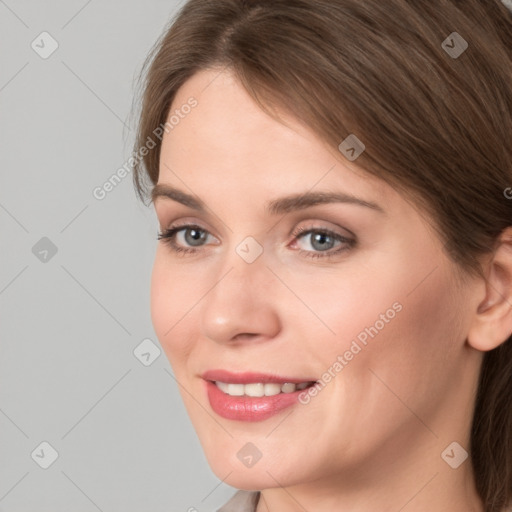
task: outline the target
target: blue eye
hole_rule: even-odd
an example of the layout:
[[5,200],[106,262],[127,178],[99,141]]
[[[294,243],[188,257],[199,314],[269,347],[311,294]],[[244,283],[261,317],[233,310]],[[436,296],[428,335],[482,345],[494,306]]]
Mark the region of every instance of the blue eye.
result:
[[[299,228],[292,233],[298,240],[310,236],[310,245],[316,244],[321,247],[317,252],[299,249],[299,253],[307,257],[320,258],[328,258],[336,256],[343,251],[345,251],[351,248],[355,245],[355,240],[343,236],[331,230],[322,228]],[[334,250],[329,250],[333,242],[339,242],[341,246]],[[327,249],[324,248],[328,245]]]
[[182,231],[189,232],[193,234],[191,238],[185,236],[185,242],[194,244],[197,240],[201,241],[207,238],[203,235],[209,232],[196,225],[189,224],[187,225],[172,227],[163,231],[164,232],[159,233],[157,239],[162,240],[166,245],[170,246],[171,250],[177,253],[185,254],[186,253],[194,253],[198,251],[193,248],[183,247],[177,244],[175,240],[177,234]]
[[[345,237],[331,230],[322,228],[298,228],[293,234],[296,240],[305,238],[311,235],[316,235],[311,238],[310,244],[317,244],[318,250],[314,251],[299,249],[298,253],[306,257],[319,258],[330,258],[335,256],[342,252],[350,249],[355,245],[356,241],[352,239]],[[210,233],[197,225],[191,224],[171,227],[158,234],[158,240],[162,240],[164,244],[168,245],[172,251],[179,255],[192,254],[200,252],[202,244],[207,238]],[[184,243],[190,245],[184,247],[176,242],[176,235],[183,232]],[[341,246],[334,250],[330,250],[333,242],[339,242]]]

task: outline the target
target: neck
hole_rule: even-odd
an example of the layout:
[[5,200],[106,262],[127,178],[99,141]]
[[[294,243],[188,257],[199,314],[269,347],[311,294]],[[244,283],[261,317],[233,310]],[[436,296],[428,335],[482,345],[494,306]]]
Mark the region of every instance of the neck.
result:
[[428,512],[435,510],[450,510],[450,512],[484,512],[484,506],[476,490],[473,473],[469,458],[454,470],[440,455],[451,443],[451,439],[432,439],[420,450],[413,450],[408,454],[396,446],[394,457],[389,458],[389,454],[383,454],[390,463],[380,464],[374,457],[363,471],[349,471],[332,477],[302,484],[266,489],[261,492],[256,512],[278,511],[283,512],[311,511],[320,512],[330,512],[334,510],[341,512],[373,512],[377,510],[393,512],[401,511]]

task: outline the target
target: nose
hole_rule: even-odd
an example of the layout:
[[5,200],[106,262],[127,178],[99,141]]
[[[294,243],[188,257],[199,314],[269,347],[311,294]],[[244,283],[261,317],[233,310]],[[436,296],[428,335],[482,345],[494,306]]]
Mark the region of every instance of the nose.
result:
[[280,329],[280,320],[278,312],[280,296],[278,290],[279,282],[266,265],[263,254],[251,263],[246,262],[233,250],[231,255],[224,263],[222,270],[215,278],[209,291],[202,302],[201,317],[201,327],[203,336],[219,343],[238,343],[243,340],[262,341],[276,336]]

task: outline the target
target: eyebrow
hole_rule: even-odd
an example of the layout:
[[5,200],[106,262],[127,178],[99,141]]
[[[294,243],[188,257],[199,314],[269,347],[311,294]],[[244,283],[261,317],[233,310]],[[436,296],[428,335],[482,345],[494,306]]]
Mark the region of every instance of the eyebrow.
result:
[[[320,204],[335,203],[343,203],[361,206],[372,209],[381,213],[385,213],[384,209],[376,203],[362,199],[347,193],[326,191],[319,191],[315,192],[300,193],[265,202],[265,211],[271,215],[277,215],[291,212],[296,210],[300,210]],[[173,200],[186,206],[203,213],[206,213],[206,207],[205,203],[195,196],[191,195],[171,186],[163,184],[156,184],[152,190],[151,195],[153,204],[156,199],[162,197]]]

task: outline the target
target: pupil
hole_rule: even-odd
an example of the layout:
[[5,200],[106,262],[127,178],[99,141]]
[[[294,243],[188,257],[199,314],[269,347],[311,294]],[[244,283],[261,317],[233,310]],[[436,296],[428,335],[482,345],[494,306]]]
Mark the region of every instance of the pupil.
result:
[[326,238],[330,238],[330,235],[322,233],[318,233],[314,236],[313,241],[316,242],[321,242],[320,249],[325,249],[325,243],[324,243]]
[[[187,233],[192,233],[194,234],[190,237],[193,242],[201,241],[204,237],[204,233],[203,235],[200,230],[194,229],[189,229]],[[187,243],[190,243],[190,240],[187,240]],[[194,245],[192,242],[190,245]],[[188,236],[185,237],[188,238]]]

